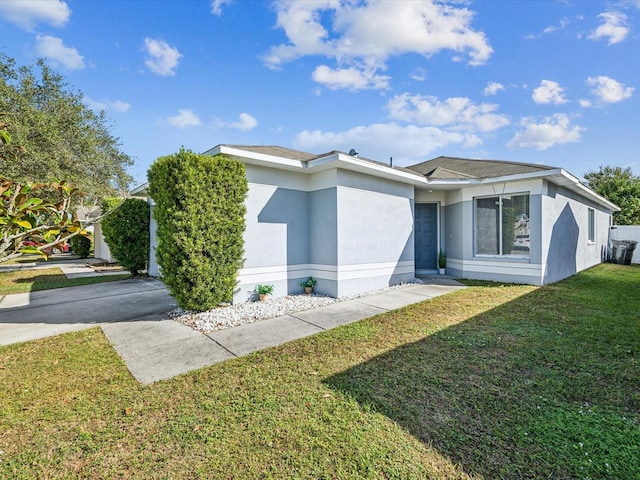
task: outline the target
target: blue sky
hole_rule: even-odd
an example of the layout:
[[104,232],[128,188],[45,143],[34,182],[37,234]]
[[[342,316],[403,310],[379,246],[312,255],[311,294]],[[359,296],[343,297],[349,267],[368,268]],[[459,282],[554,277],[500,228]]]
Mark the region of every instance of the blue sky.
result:
[[355,148],[364,157],[405,166],[441,155],[541,163],[564,168],[578,176],[604,165],[630,167],[640,175],[640,0],[612,1],[392,1],[330,0],[320,1],[184,0],[180,1],[128,0],[0,0],[0,49],[23,66],[42,57],[86,97],[90,108],[107,110],[114,134],[122,140],[122,149],[136,161],[131,171],[136,185],[146,181],[146,171],[156,157],[176,152],[182,145],[200,153],[218,144],[279,145],[315,153]]

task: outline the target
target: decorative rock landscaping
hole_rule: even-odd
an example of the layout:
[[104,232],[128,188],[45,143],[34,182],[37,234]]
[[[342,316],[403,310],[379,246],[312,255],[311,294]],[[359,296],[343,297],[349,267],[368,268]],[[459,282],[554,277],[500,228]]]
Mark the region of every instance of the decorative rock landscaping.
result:
[[249,302],[231,305],[225,304],[217,308],[203,312],[191,312],[179,308],[168,313],[174,320],[204,333],[242,325],[258,321],[320,307],[346,300],[358,298],[377,293],[405,288],[422,282],[416,278],[413,283],[403,284],[361,294],[356,296],[337,298],[314,294],[304,295],[290,295],[283,297],[277,297],[261,302]]

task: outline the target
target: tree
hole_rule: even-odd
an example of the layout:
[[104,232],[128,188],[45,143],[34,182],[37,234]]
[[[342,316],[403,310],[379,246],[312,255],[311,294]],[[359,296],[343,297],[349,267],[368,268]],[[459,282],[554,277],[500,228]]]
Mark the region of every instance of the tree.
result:
[[198,155],[182,148],[178,153],[157,159],[148,171],[149,193],[155,204],[153,214],[157,224],[157,239],[156,257],[160,266],[163,280],[176,300],[183,308],[199,311],[210,309],[223,302],[232,302],[238,272],[243,263],[243,237],[246,208],[244,203],[248,188],[244,165],[237,161],[221,156]]
[[[19,183],[0,177],[0,263],[16,258],[24,254],[38,254],[47,258],[45,250],[65,241],[75,235],[84,234],[84,230],[77,216],[70,211],[75,199],[83,194],[74,186],[65,182],[37,183]],[[56,195],[58,201],[52,202],[43,200],[37,193],[45,188],[49,188],[49,196]],[[26,241],[33,241],[33,244],[27,245]]]
[[590,188],[608,200],[614,203],[620,207],[622,211],[614,213],[614,220],[617,225],[640,225],[640,177],[634,175],[629,167],[625,168],[617,167],[601,166],[598,171],[591,171],[586,173],[584,177]]
[[[71,238],[86,233],[73,208],[85,194],[78,189],[74,185],[64,181],[54,181],[46,183],[16,182],[0,175],[0,264],[25,254],[38,254],[48,259],[46,250]],[[11,165],[11,162],[18,161],[27,153],[24,147],[13,144],[8,125],[3,119],[7,116],[3,111],[0,115],[0,165]],[[97,217],[93,222],[101,220]]]
[[141,270],[146,268],[149,255],[149,238],[150,234],[149,227],[149,207],[146,201],[140,199],[128,198],[123,201],[116,198],[103,201],[102,211],[106,215],[102,222],[102,231],[106,242],[109,246],[111,252],[125,269],[130,271],[133,276],[137,276]]
[[[61,76],[50,69],[41,59],[34,66],[16,67],[15,60],[0,53],[0,109],[9,125],[3,127],[2,154],[0,161],[0,176],[19,182],[47,182],[55,178],[64,178],[92,197],[103,197],[124,191],[131,179],[126,170],[132,163],[131,159],[120,150],[119,140],[110,134],[105,112],[95,113],[83,103],[83,93],[72,91]],[[8,153],[4,139],[5,135],[22,149],[21,154],[7,161]]]

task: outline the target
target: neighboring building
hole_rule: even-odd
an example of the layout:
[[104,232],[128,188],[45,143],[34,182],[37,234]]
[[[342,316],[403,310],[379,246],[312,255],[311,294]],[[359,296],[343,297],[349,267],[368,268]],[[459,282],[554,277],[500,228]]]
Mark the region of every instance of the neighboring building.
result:
[[[248,301],[257,284],[274,284],[276,296],[299,292],[298,282],[312,276],[318,280],[315,291],[337,298],[413,280],[416,275],[436,273],[438,252],[442,249],[447,253],[447,274],[459,277],[541,285],[559,280],[601,262],[607,246],[612,213],[619,208],[592,191],[563,169],[534,164],[440,157],[406,168],[395,167],[336,151],[317,155],[275,146],[246,146],[220,145],[204,153],[214,155],[221,154],[244,162],[249,185],[245,236],[245,265],[238,275],[239,289],[234,302]],[[153,253],[149,273],[157,275],[158,269]],[[144,185],[131,192],[137,196],[147,193]],[[155,245],[155,225],[152,221],[152,252]]]

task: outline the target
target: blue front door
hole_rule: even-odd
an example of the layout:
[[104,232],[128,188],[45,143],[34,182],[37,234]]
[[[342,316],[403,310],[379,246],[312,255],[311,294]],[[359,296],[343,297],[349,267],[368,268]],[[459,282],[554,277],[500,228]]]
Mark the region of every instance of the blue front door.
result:
[[414,234],[415,256],[415,270],[437,270],[438,245],[437,218],[437,204],[433,203],[431,204],[415,204],[414,209]]

